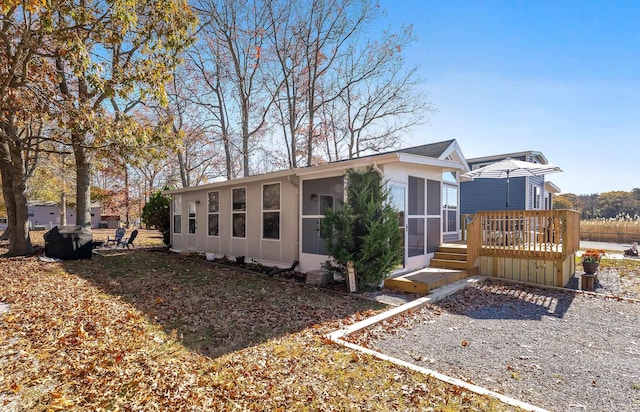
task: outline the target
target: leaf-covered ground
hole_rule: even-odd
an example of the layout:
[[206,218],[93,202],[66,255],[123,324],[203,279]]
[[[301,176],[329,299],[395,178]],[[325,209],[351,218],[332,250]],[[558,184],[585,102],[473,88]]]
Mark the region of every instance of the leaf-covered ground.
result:
[[[79,410],[387,410],[509,410],[500,403],[326,342],[324,334],[383,309],[377,304],[295,284],[221,268],[198,258],[139,248],[133,251],[108,250],[90,260],[59,263],[43,263],[34,258],[0,258],[0,321],[0,411]],[[140,245],[153,245],[153,240],[144,243],[142,235]]]
[[620,278],[621,288],[621,296],[637,299],[640,299],[640,259],[609,259],[605,258],[601,260],[600,267],[604,270],[615,270]]

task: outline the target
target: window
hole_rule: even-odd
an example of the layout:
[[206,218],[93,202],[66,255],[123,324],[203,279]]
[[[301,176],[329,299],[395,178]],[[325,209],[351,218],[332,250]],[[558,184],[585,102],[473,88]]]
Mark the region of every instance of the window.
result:
[[541,188],[537,186],[534,186],[533,197],[533,208],[536,209],[540,209],[541,204],[540,199],[541,201]]
[[457,177],[456,172],[452,172],[448,171],[449,172],[443,172],[443,182],[451,183],[453,184],[457,184]]
[[208,236],[219,236],[219,191],[208,192]]
[[180,195],[175,195],[173,198],[173,231],[176,235],[181,233],[181,222],[182,204]]
[[444,184],[443,183],[442,190],[442,228],[444,232],[455,232],[457,229],[458,190],[459,189],[455,186]]
[[409,208],[408,215],[425,215],[425,179],[411,176],[409,176],[408,179],[408,210]]
[[191,234],[195,234],[196,232],[196,203],[194,202],[189,202],[188,205],[188,233]]
[[232,190],[232,237],[242,238],[246,238],[246,188],[236,188]]
[[326,213],[327,209],[333,209],[334,207],[334,196],[330,195],[319,195],[319,213],[320,215],[324,215]]
[[280,239],[280,183],[275,183],[273,184],[267,184],[263,185],[262,190],[263,239],[272,239],[276,240]]

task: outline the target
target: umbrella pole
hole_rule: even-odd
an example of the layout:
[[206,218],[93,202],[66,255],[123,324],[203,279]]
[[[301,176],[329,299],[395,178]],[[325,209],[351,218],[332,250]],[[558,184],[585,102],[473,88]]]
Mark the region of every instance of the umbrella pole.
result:
[[509,210],[509,173],[511,172],[507,171],[507,177],[506,181],[507,189],[506,206],[506,210]]

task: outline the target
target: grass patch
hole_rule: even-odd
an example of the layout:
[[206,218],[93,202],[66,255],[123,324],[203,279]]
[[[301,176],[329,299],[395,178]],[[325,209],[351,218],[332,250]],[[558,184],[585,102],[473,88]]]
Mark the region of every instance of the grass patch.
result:
[[444,410],[497,411],[513,409],[496,401],[326,342],[326,333],[380,311],[382,305],[316,289],[217,267],[201,259],[156,251],[138,249],[126,252],[110,252],[87,261],[43,263],[34,258],[0,259],[0,300],[11,305],[0,321],[0,405],[17,410],[208,410]]

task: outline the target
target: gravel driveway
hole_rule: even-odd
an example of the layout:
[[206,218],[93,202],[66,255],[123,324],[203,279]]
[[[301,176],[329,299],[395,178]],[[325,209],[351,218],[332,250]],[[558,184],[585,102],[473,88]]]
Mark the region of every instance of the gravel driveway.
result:
[[640,304],[575,293],[488,282],[462,291],[448,298],[405,317],[375,326],[351,336],[348,340],[366,345],[381,352],[476,384],[553,411],[640,411]]

